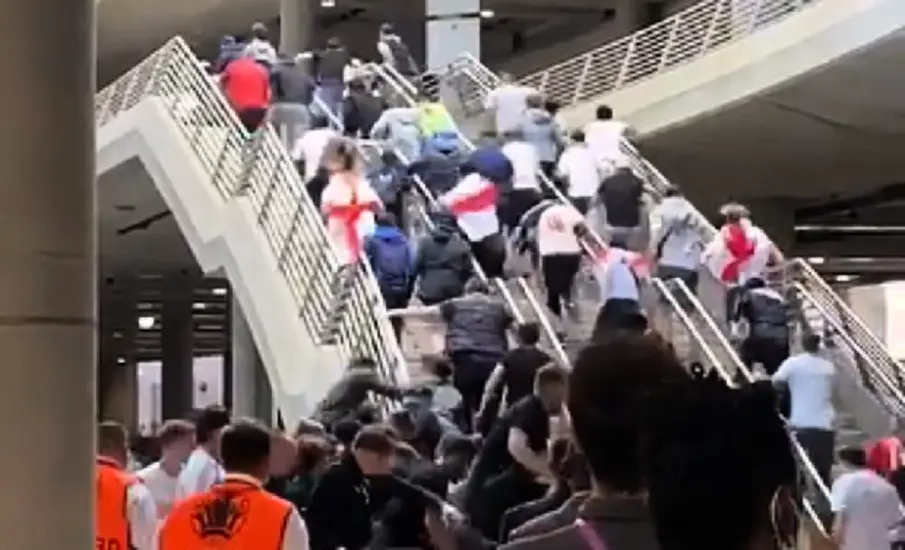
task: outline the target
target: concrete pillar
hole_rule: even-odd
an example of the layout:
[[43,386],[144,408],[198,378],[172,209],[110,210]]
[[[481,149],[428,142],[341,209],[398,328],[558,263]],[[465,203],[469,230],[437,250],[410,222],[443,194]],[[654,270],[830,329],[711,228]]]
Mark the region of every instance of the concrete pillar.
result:
[[480,0],[425,0],[426,20],[426,64],[429,70],[441,70],[460,54],[469,53],[477,59],[481,59],[481,9]]
[[[29,43],[28,55],[5,55],[0,62],[0,72],[17,77],[0,89],[3,152],[0,159],[0,344],[3,355],[2,386],[0,440],[8,442],[6,452],[0,453],[0,467],[7,485],[0,495],[0,529],[4,534],[3,547],[36,550],[52,550],[62,546],[81,549],[94,548],[94,471],[96,343],[96,233],[93,96],[95,81],[95,0],[36,0],[9,3],[0,22],[0,41],[8,51]],[[40,513],[49,510],[65,510],[65,513]]]
[[222,400],[224,406],[229,410],[233,410],[233,395],[234,391],[233,380],[233,349],[231,344],[233,308],[231,293],[230,289],[230,296],[226,301],[225,305],[226,309],[226,320],[224,328],[224,340],[226,344],[223,357],[222,366]]
[[269,424],[273,416],[273,401],[270,383],[256,346],[251,330],[237,301],[233,296],[231,300],[231,330],[232,384],[232,410],[235,415],[259,419]]
[[109,284],[105,284],[100,298],[98,343],[99,347],[98,376],[98,396],[99,420],[118,420],[131,430],[136,430],[138,419],[138,392],[135,338],[138,329],[135,290],[130,281],[118,278],[109,280]]
[[312,46],[313,37],[316,20],[316,11],[315,0],[280,0],[280,40],[279,49],[281,53],[293,55],[309,50]]
[[193,406],[193,327],[192,309],[193,301],[193,281],[189,276],[176,275],[167,279],[164,284],[161,324],[161,346],[162,350],[161,381],[161,407],[163,419],[182,418],[190,412]]

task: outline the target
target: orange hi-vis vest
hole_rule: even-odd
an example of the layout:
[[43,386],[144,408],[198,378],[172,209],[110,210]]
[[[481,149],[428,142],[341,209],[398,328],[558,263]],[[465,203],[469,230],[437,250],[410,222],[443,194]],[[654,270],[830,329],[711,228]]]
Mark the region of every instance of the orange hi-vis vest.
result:
[[128,505],[128,490],[133,484],[140,483],[138,479],[126,472],[122,468],[115,460],[105,457],[97,457],[96,462],[96,550],[127,550],[132,548],[130,533],[130,527],[127,513]]
[[194,495],[176,504],[161,527],[159,534],[159,550],[207,550],[213,548],[220,550],[281,550],[287,522],[293,509],[292,504],[263,490],[260,483],[247,476],[228,474],[224,482],[213,487],[205,492]]

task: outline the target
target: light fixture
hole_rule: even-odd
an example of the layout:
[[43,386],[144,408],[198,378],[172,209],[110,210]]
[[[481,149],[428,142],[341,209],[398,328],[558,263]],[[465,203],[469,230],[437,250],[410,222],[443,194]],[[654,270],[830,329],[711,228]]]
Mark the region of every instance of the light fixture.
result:
[[156,321],[155,317],[151,316],[140,316],[137,321],[139,329],[144,330],[148,330],[152,329],[155,325]]
[[211,290],[211,294],[218,296],[223,296],[227,294],[227,288],[223,287],[216,287]]
[[852,275],[844,274],[839,274],[834,277],[835,282],[843,283],[852,281],[852,280],[856,279],[856,276]]
[[200,302],[197,302],[193,303],[193,309],[200,310],[206,309],[207,305],[206,303]]
[[479,11],[480,18],[485,19],[489,19],[494,18],[496,14],[494,10],[486,9]]
[[118,357],[117,359],[117,363],[120,365],[124,365],[126,363],[126,359],[123,357]]
[[820,265],[825,263],[826,259],[823,257],[809,257],[806,262],[816,265]]
[[336,6],[336,1],[334,0],[320,0],[320,6],[324,8],[332,8]]

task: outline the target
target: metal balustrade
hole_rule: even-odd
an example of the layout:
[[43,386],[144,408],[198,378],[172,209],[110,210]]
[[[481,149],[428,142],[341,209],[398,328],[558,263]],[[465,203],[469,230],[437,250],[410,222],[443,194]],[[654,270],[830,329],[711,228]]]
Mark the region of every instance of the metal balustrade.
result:
[[[699,58],[721,47],[743,38],[767,26],[780,21],[822,0],[703,0],[672,16],[630,35],[518,79],[519,84],[537,89],[548,98],[566,106],[627,87]],[[494,87],[497,78],[470,54],[463,54],[453,61],[450,73],[456,73],[458,69],[471,69],[475,77],[484,85]],[[465,92],[463,99],[469,102],[481,101],[481,89],[473,88]]]
[[[396,383],[406,384],[408,374],[403,355],[393,335],[386,309],[369,266],[364,261],[350,269],[343,266],[326,233],[320,213],[311,200],[291,158],[275,132],[267,126],[250,136],[182,37],[177,36],[95,96],[95,114],[97,125],[101,127],[147,98],[165,107],[185,139],[186,147],[191,150],[224,201],[248,201],[255,212],[257,226],[273,253],[274,261],[292,294],[299,317],[314,340],[323,345],[335,343],[346,358],[366,356],[376,360],[383,376]],[[339,297],[341,312],[337,316],[337,291],[345,294]]]
[[[705,357],[726,384],[733,387],[737,385],[737,374],[747,383],[752,383],[755,379],[751,371],[746,367],[729,341],[707,313],[707,309],[682,280],[675,279],[668,285],[659,279],[652,279],[654,289],[675,315],[692,340],[704,353]],[[798,442],[794,433],[790,430],[789,434],[793,452],[809,489],[803,500],[803,513],[823,536],[827,535],[819,514],[830,510],[830,493],[804,449]]]
[[[902,368],[882,342],[874,335],[848,305],[816,272],[807,262],[801,259],[790,259],[783,268],[786,279],[807,290],[810,298],[805,305],[811,309],[839,334],[845,334],[837,341],[849,348],[849,356],[864,365],[862,377],[866,388],[881,392],[879,401],[885,405],[892,415],[901,416],[901,411],[905,410],[905,385],[903,385]],[[501,85],[501,81],[488,69],[472,58],[467,64],[460,63],[444,76],[444,80],[458,84],[468,80],[470,90],[480,90],[480,100],[474,100],[483,106],[483,98],[492,90]],[[627,140],[623,140],[622,147],[629,159],[632,169],[644,178],[648,193],[658,202],[672,185],[660,171],[645,159]],[[695,224],[705,242],[710,242],[719,232],[700,211],[694,210]],[[892,400],[899,403],[891,407]]]
[[[557,358],[565,367],[570,365],[565,349],[546,313],[545,308],[537,298],[527,281],[520,277],[515,279],[515,285],[525,298],[539,325],[543,334],[550,343]],[[416,104],[414,98],[407,88],[410,84],[392,68],[374,64],[370,64],[365,67],[365,72],[373,76],[382,88],[385,96],[409,106]],[[427,187],[422,184],[418,190],[426,200],[436,207],[436,198],[432,196]],[[475,148],[464,135],[459,134],[460,139],[469,149]],[[496,283],[505,287],[501,280]]]

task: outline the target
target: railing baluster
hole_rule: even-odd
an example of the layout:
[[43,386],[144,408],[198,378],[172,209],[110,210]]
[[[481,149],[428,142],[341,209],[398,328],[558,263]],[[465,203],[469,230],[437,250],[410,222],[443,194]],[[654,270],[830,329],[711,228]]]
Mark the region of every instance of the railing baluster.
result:
[[638,40],[639,34],[636,33],[629,42],[624,58],[613,87],[614,90],[620,88],[627,78],[630,71],[632,59]]
[[593,55],[587,54],[580,74],[577,83],[572,101],[576,104],[581,98],[582,87],[587,80],[593,58]]
[[682,19],[680,16],[676,16],[672,22],[668,37],[662,51],[661,58],[655,74],[662,72],[667,65],[669,57],[676,39]]
[[718,28],[720,17],[722,18],[724,6],[734,0],[715,0],[716,5],[714,9],[701,45],[698,51],[698,56],[705,54],[709,49],[712,43]]

